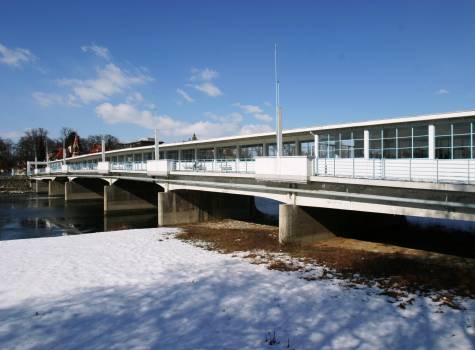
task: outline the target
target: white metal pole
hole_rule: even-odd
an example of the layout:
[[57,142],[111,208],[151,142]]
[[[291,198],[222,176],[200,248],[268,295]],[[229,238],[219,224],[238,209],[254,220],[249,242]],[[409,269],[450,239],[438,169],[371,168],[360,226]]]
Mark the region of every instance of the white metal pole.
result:
[[282,110],[280,106],[280,83],[278,79],[277,70],[277,44],[275,44],[275,77],[276,99],[276,141],[277,153],[277,157],[282,157]]
[[37,163],[37,157],[36,146],[36,142],[34,146],[34,150],[35,166],[35,170],[36,170],[38,166]]
[[369,136],[369,130],[364,130],[364,159],[368,160],[370,158],[369,145],[370,147]]
[[101,145],[102,162],[105,162],[106,158],[105,155],[105,140],[104,136],[102,136]]
[[63,137],[62,147],[63,145],[62,149],[63,147],[63,164],[66,164],[66,151],[65,144],[65,140]]
[[159,160],[159,133],[157,127],[155,130],[155,160]]
[[433,160],[434,158],[435,160],[435,126],[434,124],[430,124],[428,127],[428,145],[429,151],[428,158]]

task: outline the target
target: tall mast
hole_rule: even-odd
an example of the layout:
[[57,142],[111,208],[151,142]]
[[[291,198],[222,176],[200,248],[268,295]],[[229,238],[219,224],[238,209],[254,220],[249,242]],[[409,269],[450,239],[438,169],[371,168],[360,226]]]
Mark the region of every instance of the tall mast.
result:
[[283,149],[282,140],[282,113],[280,105],[280,82],[278,78],[277,69],[277,44],[275,44],[275,78],[276,100],[276,137],[277,157],[282,157],[282,147]]

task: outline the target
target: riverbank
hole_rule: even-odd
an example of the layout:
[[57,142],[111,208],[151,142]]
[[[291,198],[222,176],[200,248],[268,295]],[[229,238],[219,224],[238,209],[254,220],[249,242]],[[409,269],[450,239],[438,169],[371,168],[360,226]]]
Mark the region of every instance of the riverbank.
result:
[[0,176],[0,193],[28,193],[33,191],[30,185],[30,180],[25,176]]
[[[454,300],[458,297],[475,298],[475,259],[382,243],[339,237],[308,243],[282,246],[278,241],[278,227],[249,223],[233,220],[225,220],[217,222],[207,222],[180,226],[184,229],[176,237],[197,246],[218,251],[222,253],[242,256],[254,264],[261,264],[273,270],[298,272],[301,278],[308,280],[318,280],[336,277],[351,285],[377,286],[385,294],[392,296],[395,303],[401,307],[408,305],[407,298],[410,294],[424,295],[443,302],[452,307],[459,307]],[[473,238],[465,243],[473,248]]]
[[30,349],[72,348],[119,349],[139,348],[150,349],[254,349],[376,348],[397,349],[403,348],[466,349],[473,347],[475,302],[469,298],[458,298],[459,310],[425,296],[411,295],[411,307],[401,308],[379,289],[362,284],[351,286],[335,276],[324,279],[305,280],[296,272],[272,270],[263,265],[253,264],[238,254],[224,254],[200,248],[176,238],[177,228],[160,228],[99,233],[84,235],[17,240],[0,242],[0,310],[2,322],[0,326],[0,347]]

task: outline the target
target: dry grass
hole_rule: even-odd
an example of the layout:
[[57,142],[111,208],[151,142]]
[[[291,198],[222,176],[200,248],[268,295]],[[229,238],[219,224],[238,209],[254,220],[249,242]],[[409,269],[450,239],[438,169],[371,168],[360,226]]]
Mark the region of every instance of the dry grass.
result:
[[456,307],[453,296],[475,297],[475,259],[466,258],[385,244],[338,237],[313,243],[282,246],[278,244],[278,228],[271,226],[253,224],[231,220],[204,223],[181,226],[185,229],[177,237],[196,244],[204,242],[208,248],[228,254],[239,252],[250,252],[245,257],[254,263],[267,265],[269,269],[284,271],[302,271],[312,265],[324,267],[323,273],[317,276],[307,275],[301,277],[307,280],[338,277],[346,280],[349,287],[360,284],[373,285],[377,284],[390,297],[399,302],[399,307],[403,308],[412,303],[411,299],[406,298],[409,293],[432,295],[434,300],[448,306]]

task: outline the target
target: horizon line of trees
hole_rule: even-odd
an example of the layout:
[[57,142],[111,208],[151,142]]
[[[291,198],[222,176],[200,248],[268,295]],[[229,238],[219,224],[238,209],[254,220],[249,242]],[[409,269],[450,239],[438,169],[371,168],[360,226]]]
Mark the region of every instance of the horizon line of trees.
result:
[[[60,138],[49,138],[47,129],[39,128],[35,128],[29,130],[15,142],[10,139],[5,139],[0,137],[0,171],[5,171],[14,168],[22,169],[26,167],[27,161],[32,161],[36,158],[39,161],[45,161],[47,152],[49,160],[63,159],[63,141],[67,157],[71,156],[74,151],[77,154],[86,154],[101,151],[101,144],[103,135],[90,135],[85,138],[80,138],[78,133],[73,128],[63,127],[60,132]],[[106,150],[111,150],[119,147],[120,143],[117,137],[108,134],[104,135],[106,146]],[[76,146],[73,142],[77,139]]]

